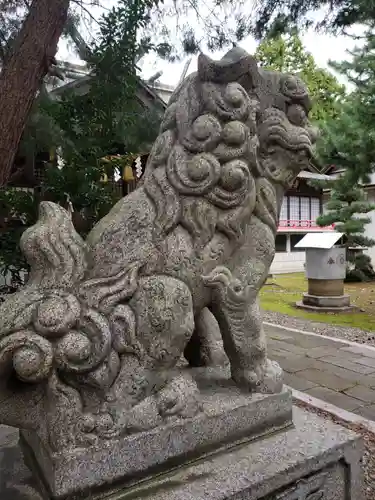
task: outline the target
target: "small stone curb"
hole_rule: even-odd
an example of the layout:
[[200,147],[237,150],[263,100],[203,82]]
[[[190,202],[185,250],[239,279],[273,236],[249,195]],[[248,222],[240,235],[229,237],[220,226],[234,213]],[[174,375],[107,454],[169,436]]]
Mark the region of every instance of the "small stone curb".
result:
[[306,394],[300,391],[294,389],[288,386],[284,386],[291,390],[293,398],[304,403],[309,406],[314,407],[346,422],[355,424],[359,424],[371,433],[375,434],[375,422],[338,407],[332,404]]
[[360,347],[363,349],[367,349],[374,352],[375,351],[375,347],[361,343],[345,340],[330,336],[326,335],[321,335],[317,333],[305,331],[268,322],[263,322],[263,324],[270,327],[284,330],[305,335],[317,337],[333,341],[334,342],[346,345],[353,347]]

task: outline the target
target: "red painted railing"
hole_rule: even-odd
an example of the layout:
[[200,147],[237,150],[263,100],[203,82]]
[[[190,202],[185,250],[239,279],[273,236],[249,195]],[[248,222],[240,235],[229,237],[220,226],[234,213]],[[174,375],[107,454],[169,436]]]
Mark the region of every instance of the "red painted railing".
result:
[[279,231],[297,230],[306,231],[334,231],[334,224],[328,226],[322,227],[317,225],[316,221],[312,220],[289,220],[281,219],[279,222]]

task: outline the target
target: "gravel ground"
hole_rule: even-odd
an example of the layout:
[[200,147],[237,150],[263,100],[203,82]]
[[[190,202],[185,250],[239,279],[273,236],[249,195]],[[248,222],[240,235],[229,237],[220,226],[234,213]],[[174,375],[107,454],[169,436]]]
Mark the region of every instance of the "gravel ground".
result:
[[375,332],[368,332],[355,328],[327,324],[289,316],[277,312],[263,311],[263,318],[265,322],[273,323],[277,325],[284,326],[304,331],[351,341],[365,344],[375,346]]
[[374,434],[360,424],[355,424],[344,421],[326,412],[306,404],[306,403],[296,400],[294,400],[294,404],[306,410],[328,419],[335,423],[340,425],[361,435],[363,439],[365,447],[362,466],[364,477],[364,496],[362,500],[375,500],[375,434]]

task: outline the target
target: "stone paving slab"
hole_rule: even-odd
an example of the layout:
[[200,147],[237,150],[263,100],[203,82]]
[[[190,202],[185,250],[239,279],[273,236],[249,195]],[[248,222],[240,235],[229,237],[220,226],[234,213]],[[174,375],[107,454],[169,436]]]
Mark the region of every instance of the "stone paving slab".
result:
[[288,373],[296,373],[300,371],[312,368],[315,368],[314,360],[311,360],[306,357],[299,356],[291,357],[281,357],[276,355],[272,355],[270,352],[269,357],[278,362],[282,367],[286,367]]
[[365,406],[359,408],[354,412],[352,413],[355,413],[361,416],[370,420],[375,420],[375,404],[371,405]]
[[[305,369],[295,373],[295,374],[310,381],[315,382],[316,384],[338,392],[340,392],[350,388],[356,385],[356,383],[354,380],[350,381],[334,374],[325,372],[320,370],[312,369]],[[286,366],[285,371],[289,370]]]
[[375,358],[363,357],[363,356],[357,359],[354,359],[354,363],[357,363],[368,367],[375,368]]
[[[333,356],[337,354],[337,346],[335,347],[319,346],[318,347],[314,347],[309,349],[307,355],[307,356],[311,358],[318,359],[324,356]],[[349,359],[351,357],[351,353],[347,353]],[[357,355],[358,357],[361,355]]]
[[336,339],[328,339],[320,336],[268,325],[264,325],[268,341],[269,357],[279,362],[285,373],[285,383],[291,387],[339,407],[375,421],[375,350],[361,344],[355,345]]
[[345,393],[345,394],[352,397],[356,398],[366,403],[372,404],[375,403],[375,390],[369,388],[361,385],[357,385],[343,392]]
[[289,386],[297,390],[302,391],[306,391],[315,387],[319,386],[318,384],[297,376],[293,374],[285,372],[284,375],[284,383]]
[[314,364],[314,368],[326,372],[331,373],[340,377],[347,380],[353,381],[357,384],[365,385],[366,387],[375,389],[375,375],[363,375],[353,371],[339,367],[335,365],[328,363],[321,362],[320,360],[316,360]]
[[366,375],[374,373],[375,369],[374,367],[370,367],[360,364],[356,362],[350,361],[338,355],[334,356],[327,356],[319,358],[320,362],[327,363],[358,373]]
[[358,345],[356,346],[352,346],[344,347],[339,351],[357,354],[367,357],[371,358],[375,358],[375,348],[374,350],[370,350],[366,347],[362,345]]
[[354,411],[360,408],[364,404],[360,400],[346,395],[340,392],[335,391],[325,387],[317,387],[304,391],[314,397],[315,397],[329,402],[334,405],[349,411]]

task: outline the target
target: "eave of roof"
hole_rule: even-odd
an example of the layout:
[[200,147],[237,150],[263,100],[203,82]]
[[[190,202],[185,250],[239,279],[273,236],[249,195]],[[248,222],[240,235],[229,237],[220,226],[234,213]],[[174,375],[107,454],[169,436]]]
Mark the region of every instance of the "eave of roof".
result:
[[[89,74],[82,77],[62,85],[50,91],[53,96],[58,96],[69,90],[72,90],[80,87],[86,84],[88,84],[93,76],[93,74]],[[143,81],[138,77],[138,83],[159,105],[165,109],[167,105],[159,95],[152,89]]]
[[334,179],[332,176],[323,174],[317,172],[313,172],[305,170],[303,170],[298,174],[298,178],[312,179],[329,181],[333,181]]

